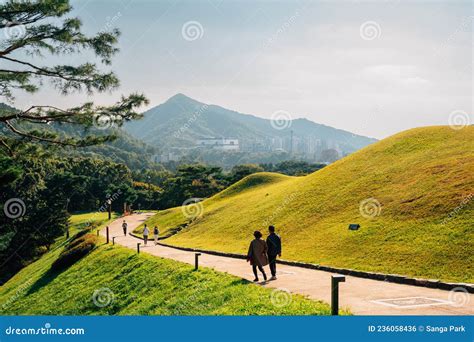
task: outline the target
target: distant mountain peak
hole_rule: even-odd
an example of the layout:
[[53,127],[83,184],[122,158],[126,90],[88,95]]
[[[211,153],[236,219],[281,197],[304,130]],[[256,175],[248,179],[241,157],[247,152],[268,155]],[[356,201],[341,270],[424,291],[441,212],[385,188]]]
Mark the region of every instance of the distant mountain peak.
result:
[[127,123],[124,128],[134,136],[163,151],[172,151],[184,155],[203,150],[197,144],[198,139],[208,137],[234,137],[238,139],[241,152],[254,153],[278,153],[282,148],[309,160],[318,160],[323,150],[332,149],[336,150],[341,156],[355,151],[372,143],[375,139],[356,135],[350,132],[319,124],[305,118],[294,119],[290,128],[280,129],[272,124],[271,120],[248,114],[244,114],[215,105],[207,105],[179,92],[170,98],[166,102],[148,110],[142,120]]
[[177,93],[177,94],[169,98],[166,102],[183,102],[196,103],[200,103],[200,102],[182,93]]

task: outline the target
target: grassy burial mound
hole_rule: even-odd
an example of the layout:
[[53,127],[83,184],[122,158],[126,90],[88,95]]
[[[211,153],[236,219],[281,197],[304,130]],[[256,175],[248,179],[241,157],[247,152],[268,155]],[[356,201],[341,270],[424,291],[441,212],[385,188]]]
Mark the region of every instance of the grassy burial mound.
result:
[[[161,212],[149,220],[149,225],[159,224],[164,234],[179,226],[184,227],[165,242],[173,245],[240,253],[245,253],[254,230],[259,229],[265,231],[268,224],[274,224],[283,239],[283,258],[347,268],[463,282],[474,282],[473,268],[474,232],[473,204],[474,180],[474,126],[456,130],[446,127],[438,126],[413,129],[397,134],[365,148],[319,171],[304,177],[289,177],[266,173],[251,175],[213,197],[191,207],[169,209]],[[349,223],[359,223],[361,228],[355,231],[348,230]]]
[[[0,315],[193,315],[327,315],[331,311],[327,304],[284,292],[264,288],[230,275],[203,268],[196,273],[191,265],[143,254],[137,255],[135,251],[123,247],[106,245],[101,242],[93,250],[79,258],[72,260],[67,252],[93,239],[93,235],[87,234],[57,245],[40,259],[22,270],[0,288]],[[64,256],[68,256],[68,264],[64,263]],[[57,262],[61,260],[59,269]]]

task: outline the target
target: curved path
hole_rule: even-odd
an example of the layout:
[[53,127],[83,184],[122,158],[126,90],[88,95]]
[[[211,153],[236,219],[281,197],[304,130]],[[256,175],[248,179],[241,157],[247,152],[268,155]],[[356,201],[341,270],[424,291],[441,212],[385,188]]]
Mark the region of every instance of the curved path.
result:
[[[340,306],[349,308],[352,313],[359,315],[474,315],[474,295],[460,292],[454,294],[448,291],[393,283],[368,279],[346,276],[346,282],[339,284]],[[332,273],[292,266],[277,264],[277,280],[260,284],[266,287],[283,289],[304,295],[316,300],[321,300],[330,303],[330,286]],[[153,241],[149,241],[148,246],[143,246],[143,241],[128,235],[124,237],[121,225],[124,218],[119,218],[109,225],[111,239],[115,236],[115,242],[129,248],[136,249],[137,242],[142,242],[141,251],[146,253],[187,263],[194,264],[194,252],[184,251],[158,245],[154,245]],[[199,260],[200,265],[250,280],[254,278],[250,266],[244,260],[202,253]],[[129,233],[154,214],[150,213],[143,213],[126,216]],[[100,235],[105,235],[105,230],[101,229]],[[267,274],[271,273],[267,270]]]

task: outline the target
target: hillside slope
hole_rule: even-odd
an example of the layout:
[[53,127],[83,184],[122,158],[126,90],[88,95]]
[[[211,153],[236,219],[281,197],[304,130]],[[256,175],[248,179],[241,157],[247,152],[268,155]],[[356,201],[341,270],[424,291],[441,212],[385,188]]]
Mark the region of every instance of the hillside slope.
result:
[[[286,177],[266,183],[261,178],[268,179],[268,174],[256,174],[242,180],[223,192],[201,203],[195,211],[200,215],[184,229],[165,241],[174,245],[240,253],[245,253],[255,229],[266,231],[267,224],[274,224],[283,240],[283,258],[340,267],[454,281],[474,282],[473,268],[474,232],[473,204],[474,180],[474,126],[458,130],[439,126],[414,129],[400,133],[363,149],[319,171],[304,177]],[[163,231],[189,221],[179,207],[156,214],[149,223],[161,225]],[[348,230],[349,223],[359,223],[362,227],[357,231]],[[254,183],[265,183],[259,186],[247,186]]]

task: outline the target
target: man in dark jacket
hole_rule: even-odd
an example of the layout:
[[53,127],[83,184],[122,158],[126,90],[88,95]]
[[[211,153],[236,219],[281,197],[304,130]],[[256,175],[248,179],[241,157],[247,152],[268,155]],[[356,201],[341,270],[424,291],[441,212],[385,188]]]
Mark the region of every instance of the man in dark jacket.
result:
[[268,252],[267,252],[269,260],[269,264],[272,276],[269,280],[276,280],[276,260],[277,256],[281,257],[281,240],[279,236],[275,233],[275,227],[271,225],[268,229],[269,229],[269,235],[266,240],[268,247]]

